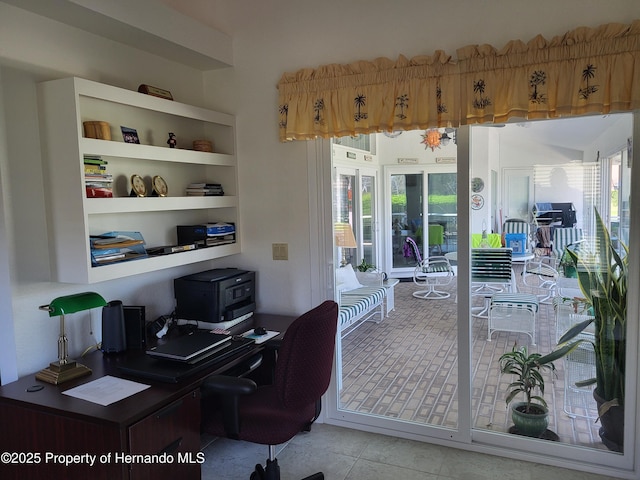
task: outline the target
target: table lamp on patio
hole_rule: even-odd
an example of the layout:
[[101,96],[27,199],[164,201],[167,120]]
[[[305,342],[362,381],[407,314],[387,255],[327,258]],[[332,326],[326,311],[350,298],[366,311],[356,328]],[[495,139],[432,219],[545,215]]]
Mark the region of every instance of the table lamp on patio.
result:
[[341,266],[345,266],[347,264],[346,253],[346,248],[357,248],[357,244],[351,225],[348,223],[336,223],[334,226],[334,230],[335,246],[342,248],[342,257]]
[[49,367],[42,370],[36,374],[36,379],[53,384],[60,384],[75,378],[91,374],[91,370],[87,367],[78,363],[74,360],[68,359],[68,340],[65,331],[64,318],[65,314],[69,314],[107,305],[106,302],[99,294],[92,292],[85,292],[56,298],[49,305],[45,305],[38,307],[42,310],[49,311],[49,317],[60,316],[60,332],[58,342],[58,361],[50,363]]

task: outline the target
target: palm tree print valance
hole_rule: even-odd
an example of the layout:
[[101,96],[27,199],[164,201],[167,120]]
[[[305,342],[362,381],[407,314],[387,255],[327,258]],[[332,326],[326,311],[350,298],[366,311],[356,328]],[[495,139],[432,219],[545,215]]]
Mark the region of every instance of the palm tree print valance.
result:
[[280,140],[323,138],[387,131],[418,129],[489,122],[500,123],[512,118],[529,119],[553,118],[596,113],[603,114],[640,109],[640,19],[629,25],[609,24],[594,28],[582,27],[547,41],[540,35],[527,43],[517,40],[509,42],[501,51],[489,45],[473,45],[458,49],[456,60],[439,50],[432,56],[422,56],[409,59],[402,57],[395,61],[383,58],[346,65],[330,65],[284,74],[278,85]]

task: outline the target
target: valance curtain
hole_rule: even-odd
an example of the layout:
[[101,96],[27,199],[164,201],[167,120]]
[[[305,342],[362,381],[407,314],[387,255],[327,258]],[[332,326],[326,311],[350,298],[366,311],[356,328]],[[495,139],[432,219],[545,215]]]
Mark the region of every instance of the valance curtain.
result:
[[596,113],[630,111],[640,108],[640,19],[628,25],[609,24],[594,28],[582,27],[548,41],[539,35],[527,43],[518,40],[510,41],[501,51],[489,45],[472,45],[457,50],[457,60],[438,50],[431,56],[408,58],[401,56],[395,61],[384,58],[345,65],[334,64],[284,74],[278,84],[280,141],[325,138],[385,131],[419,129],[491,122],[500,123],[512,118],[531,119],[554,118]]

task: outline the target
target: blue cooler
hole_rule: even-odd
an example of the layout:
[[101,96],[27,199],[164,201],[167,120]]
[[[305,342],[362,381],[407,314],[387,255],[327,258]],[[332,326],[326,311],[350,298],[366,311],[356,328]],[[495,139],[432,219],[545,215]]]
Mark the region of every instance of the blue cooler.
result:
[[525,254],[526,250],[526,234],[522,233],[511,233],[505,235],[505,246],[512,249],[514,255],[521,255]]

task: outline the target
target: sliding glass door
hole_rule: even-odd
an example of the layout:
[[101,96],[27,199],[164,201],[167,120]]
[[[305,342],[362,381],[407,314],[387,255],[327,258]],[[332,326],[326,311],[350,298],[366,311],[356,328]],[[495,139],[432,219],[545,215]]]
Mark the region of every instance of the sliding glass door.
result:
[[[526,347],[528,352],[545,354],[553,350],[564,331],[577,321],[593,318],[595,310],[571,300],[569,307],[544,299],[548,293],[523,284],[524,261],[512,263],[516,297],[522,294],[538,299],[533,336],[507,327],[489,333],[489,318],[470,315],[472,307],[493,299],[473,296],[470,268],[472,226],[486,225],[487,231],[499,233],[507,216],[528,219],[535,235],[538,226],[531,212],[535,203],[572,203],[576,209],[576,228],[582,228],[587,253],[597,246],[593,209],[604,201],[610,206],[608,224],[612,232],[618,227],[617,243],[630,242],[628,288],[638,291],[639,212],[627,207],[640,201],[629,185],[640,184],[640,174],[631,168],[633,155],[630,149],[609,167],[612,181],[601,185],[599,153],[607,142],[619,135],[625,145],[633,127],[629,119],[614,127],[598,126],[582,151],[545,144],[544,134],[534,135],[537,129],[513,124],[496,130],[478,126],[458,129],[457,165],[380,165],[383,214],[381,231],[385,253],[384,271],[391,277],[406,279],[394,287],[396,309],[380,323],[367,322],[342,339],[340,382],[333,382],[327,409],[327,422],[432,442],[452,442],[463,449],[477,444],[511,457],[530,461],[532,455],[577,469],[623,472],[633,464],[637,423],[638,297],[630,296],[616,334],[627,352],[613,363],[627,374],[627,390],[613,402],[630,406],[625,412],[623,452],[615,451],[615,444],[601,438],[602,422],[591,386],[585,391],[580,381],[590,378],[596,353],[586,351],[555,361],[556,375],[545,375],[545,397],[549,410],[549,425],[541,438],[531,438],[514,432],[510,410],[505,401],[513,376],[501,372],[499,358],[513,348]],[[411,279],[416,259],[403,247],[409,237],[417,243],[420,257],[441,254],[457,261],[457,275],[448,300],[426,300],[411,295],[417,288]],[[435,242],[424,231],[431,223],[444,227],[445,239]],[[509,169],[527,169],[527,178],[519,184]],[[584,338],[594,340],[596,331],[586,329]],[[567,286],[561,277],[552,294]],[[617,205],[609,189],[619,189]],[[536,254],[544,254],[546,249],[533,245]],[[568,299],[583,295],[578,288]],[[453,199],[457,199],[457,208],[449,208]],[[479,189],[477,178],[483,179],[484,187]],[[499,210],[510,213],[500,219]],[[561,127],[553,123],[554,134]],[[589,128],[583,125],[573,131]]]
[[379,263],[377,220],[377,197],[376,172],[366,169],[340,168],[335,169],[334,206],[334,224],[349,225],[348,229],[355,239],[355,243],[347,246],[335,245],[337,254],[342,264],[350,264],[355,268],[364,260],[366,264],[378,267]]
[[[401,277],[411,277],[417,261],[435,255],[443,255],[457,251],[457,177],[454,165],[440,166],[431,165],[418,168],[414,167],[387,167],[385,176],[387,189],[386,204],[390,227],[385,233],[389,247],[387,251],[388,269],[392,276]],[[418,251],[414,251],[414,241]]]

